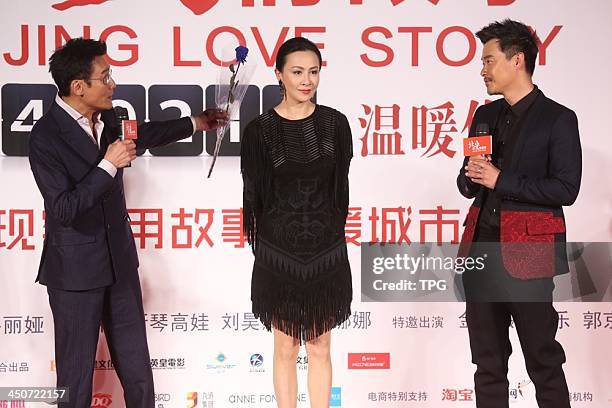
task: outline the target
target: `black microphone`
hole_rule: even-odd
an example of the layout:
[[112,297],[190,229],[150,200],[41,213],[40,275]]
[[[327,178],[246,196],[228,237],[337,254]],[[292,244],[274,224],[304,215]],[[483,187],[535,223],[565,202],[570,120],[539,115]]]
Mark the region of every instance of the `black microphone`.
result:
[[123,121],[125,120],[129,120],[128,110],[124,107],[118,106],[113,107],[115,113],[116,119],[116,126],[118,129],[118,134],[119,138],[123,141],[124,140],[123,127]]
[[[128,110],[124,107],[118,106],[113,107],[116,118],[116,123],[117,133],[120,140],[125,140],[124,129],[123,122],[129,120]],[[127,163],[126,167],[131,167],[131,163]]]
[[489,131],[489,125],[486,123],[478,123],[476,127],[476,136],[485,136],[490,134]]

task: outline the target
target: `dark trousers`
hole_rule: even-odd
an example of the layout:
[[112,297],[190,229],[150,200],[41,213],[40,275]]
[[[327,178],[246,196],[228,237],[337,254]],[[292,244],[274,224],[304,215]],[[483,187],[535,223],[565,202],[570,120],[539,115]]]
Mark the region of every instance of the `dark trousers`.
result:
[[476,407],[481,408],[504,408],[509,406],[508,360],[512,350],[508,335],[511,316],[514,321],[529,376],[535,386],[537,403],[540,408],[570,408],[569,394],[562,366],[565,361],[565,355],[562,347],[555,339],[558,322],[558,315],[551,302],[496,302],[476,303],[466,302],[466,316],[473,362],[477,367],[474,377],[476,397]]
[[565,361],[565,355],[562,346],[555,340],[558,324],[558,314],[552,304],[552,293],[554,286],[552,279],[541,279],[524,281],[511,277],[503,267],[498,245],[481,245],[475,241],[471,256],[481,256],[485,251],[488,255],[485,270],[466,272],[463,277],[464,287],[466,295],[466,316],[473,362],[477,367],[474,377],[477,408],[505,408],[509,406],[508,360],[512,350],[508,334],[511,318],[513,319],[524,356],[528,374],[535,387],[537,401],[539,408],[570,408],[569,393],[562,366]]
[[147,343],[141,291],[137,271],[130,276],[121,278],[113,286],[85,291],[68,291],[51,288],[47,289],[55,327],[55,355],[58,387],[69,387],[69,403],[59,403],[60,408],[89,408],[91,404],[94,366],[96,355],[100,324],[103,326],[113,364],[124,390],[125,406],[129,408],[154,408],[154,395],[153,380]]

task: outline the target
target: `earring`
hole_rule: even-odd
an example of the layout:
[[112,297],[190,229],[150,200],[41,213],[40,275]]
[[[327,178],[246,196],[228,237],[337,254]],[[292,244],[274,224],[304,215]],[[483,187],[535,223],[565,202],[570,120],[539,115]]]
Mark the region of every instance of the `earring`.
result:
[[282,81],[282,80],[277,81],[279,82],[280,94],[283,98],[283,100],[286,96],[286,92],[285,87]]

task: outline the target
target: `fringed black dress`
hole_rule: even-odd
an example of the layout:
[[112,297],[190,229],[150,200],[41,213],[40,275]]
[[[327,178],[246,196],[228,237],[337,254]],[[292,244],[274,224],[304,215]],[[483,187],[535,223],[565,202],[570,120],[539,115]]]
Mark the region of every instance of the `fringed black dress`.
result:
[[332,108],[316,105],[314,112],[308,117],[300,120],[283,119],[273,108],[252,121],[245,129],[241,144],[241,166],[244,184],[244,230],[255,256],[251,288],[252,311],[269,331],[273,327],[301,341],[310,341],[345,321],[351,315],[352,284],[344,231],[348,208],[348,173],[352,152],[352,141],[350,127],[345,116]]

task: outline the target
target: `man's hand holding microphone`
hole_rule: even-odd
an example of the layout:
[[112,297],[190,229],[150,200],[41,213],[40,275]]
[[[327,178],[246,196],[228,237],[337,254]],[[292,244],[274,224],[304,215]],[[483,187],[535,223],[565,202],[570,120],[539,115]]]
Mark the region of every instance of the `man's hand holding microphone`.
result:
[[113,164],[117,168],[123,168],[129,165],[136,157],[136,146],[133,140],[129,139],[122,140],[118,138],[116,141],[109,145],[106,153],[104,159],[108,161]]
[[500,170],[491,163],[491,155],[480,155],[478,156],[471,156],[468,161],[467,165],[465,167],[467,177],[473,182],[484,186],[492,190],[494,189],[500,173]]
[[500,172],[500,170],[492,164],[492,138],[490,134],[488,124],[484,123],[479,123],[476,127],[476,132],[475,136],[464,140],[464,155],[469,157],[467,164],[464,168],[466,177],[474,183],[484,186],[492,190],[495,188]]

